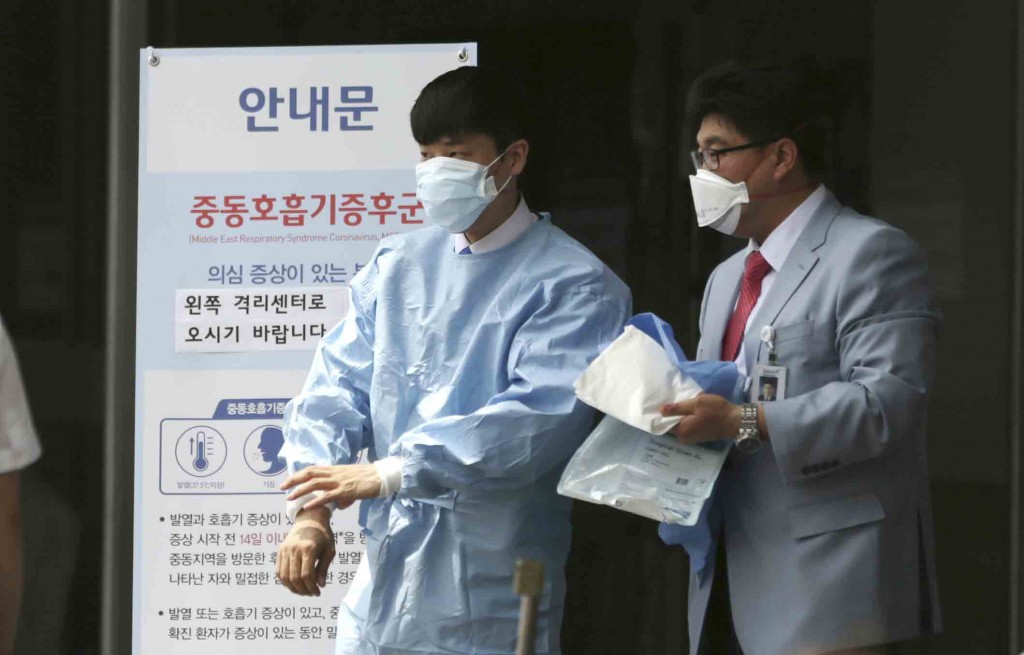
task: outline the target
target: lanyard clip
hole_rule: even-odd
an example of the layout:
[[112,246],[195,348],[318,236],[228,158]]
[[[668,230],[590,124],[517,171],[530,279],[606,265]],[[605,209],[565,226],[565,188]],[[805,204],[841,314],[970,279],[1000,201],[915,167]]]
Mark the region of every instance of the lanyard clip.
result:
[[767,345],[769,363],[773,365],[777,363],[777,355],[774,342],[775,338],[775,328],[771,325],[767,325],[762,327],[760,335],[762,342]]

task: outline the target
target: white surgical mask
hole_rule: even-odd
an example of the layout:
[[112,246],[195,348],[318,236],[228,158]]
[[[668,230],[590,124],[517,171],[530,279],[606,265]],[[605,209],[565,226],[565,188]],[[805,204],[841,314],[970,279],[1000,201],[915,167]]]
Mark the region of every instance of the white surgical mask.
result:
[[463,233],[473,225],[484,210],[508,184],[512,177],[510,176],[501,189],[497,188],[493,177],[486,173],[504,155],[507,150],[487,166],[464,160],[445,157],[434,157],[418,164],[416,168],[417,194],[427,216],[432,222],[452,233]]
[[699,226],[712,228],[727,235],[732,235],[738,226],[742,205],[751,202],[745,182],[734,183],[706,169],[699,169],[696,174],[690,176],[691,189]]

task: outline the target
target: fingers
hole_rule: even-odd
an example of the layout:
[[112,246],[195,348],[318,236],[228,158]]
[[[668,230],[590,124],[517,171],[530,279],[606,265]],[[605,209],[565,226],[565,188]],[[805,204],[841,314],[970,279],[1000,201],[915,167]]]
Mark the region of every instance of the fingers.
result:
[[278,563],[279,575],[279,579],[286,588],[293,593],[300,593],[292,583],[291,568],[293,554],[292,549],[287,545],[283,545],[279,552],[279,559]]
[[308,510],[320,507],[324,507],[333,501],[332,500],[331,494],[325,493],[304,504],[302,510]]
[[684,437],[689,436],[693,426],[695,417],[691,415],[687,416],[683,416],[680,421],[669,430],[669,433],[677,437]]
[[683,418],[669,433],[676,437],[678,442],[684,445],[696,445],[704,440],[702,421],[696,416],[691,415]]
[[319,596],[320,592],[315,575],[317,571],[316,562],[317,555],[319,555],[311,545],[303,549],[300,570],[300,580],[297,586],[302,589],[304,595],[315,596]]
[[281,490],[286,490],[296,485],[310,480],[316,477],[322,477],[328,474],[324,467],[309,467],[297,473],[286,480],[280,487]]
[[313,526],[309,520],[295,525],[279,550],[276,570],[278,578],[283,586],[294,594],[305,596],[319,596],[317,560],[321,557],[334,558],[334,545],[329,526]]
[[283,569],[283,565],[285,561],[285,547],[281,547],[278,551],[278,566],[274,569],[274,573],[279,576],[278,578],[288,591],[292,591],[288,588],[288,584],[285,580],[285,573]]
[[295,488],[288,494],[287,499],[292,500],[302,497],[316,491],[326,491],[334,487],[338,484],[329,478],[316,478]]
[[677,436],[677,441],[683,445],[692,446],[697,445],[703,441],[701,438],[695,436],[689,435],[684,436]]
[[330,544],[320,548],[315,541],[305,541],[295,544],[285,544],[279,552],[277,571],[281,584],[294,594],[305,596],[320,596],[319,587],[326,585],[326,573],[334,554],[334,547]]
[[697,398],[664,405],[659,409],[662,416],[682,416],[695,414],[697,406]]
[[306,469],[301,471],[295,475],[290,477],[278,487],[282,490],[286,490],[304,481],[309,479],[309,474],[306,472],[310,470]]
[[316,566],[316,584],[320,587],[326,586],[326,580],[327,574],[335,555],[335,548],[329,545],[321,554]]

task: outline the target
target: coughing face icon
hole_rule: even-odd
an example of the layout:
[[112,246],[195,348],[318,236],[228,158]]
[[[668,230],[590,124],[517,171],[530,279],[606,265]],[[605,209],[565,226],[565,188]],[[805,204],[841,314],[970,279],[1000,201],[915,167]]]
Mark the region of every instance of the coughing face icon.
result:
[[276,426],[263,426],[253,431],[246,439],[244,450],[246,463],[251,470],[261,476],[266,477],[276,476],[284,472],[286,468],[286,463],[280,453],[284,444],[284,437],[281,429]]

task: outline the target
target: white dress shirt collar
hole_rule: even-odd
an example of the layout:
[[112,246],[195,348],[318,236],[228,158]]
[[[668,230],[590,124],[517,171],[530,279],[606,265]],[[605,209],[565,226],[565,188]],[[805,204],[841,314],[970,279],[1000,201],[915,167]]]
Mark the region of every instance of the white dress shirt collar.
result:
[[510,244],[519,238],[538,218],[531,212],[522,196],[517,207],[507,220],[486,236],[474,243],[470,243],[462,233],[452,235],[452,245],[456,253],[462,253],[468,246],[471,254],[480,254],[497,250]]
[[815,213],[824,201],[827,194],[825,186],[820,184],[768,237],[759,247],[752,239],[748,247],[748,252],[759,249],[762,255],[775,272],[781,270],[792,249]]
[[[827,191],[823,185],[819,185],[769,236],[760,247],[751,239],[746,254],[760,248],[762,255],[772,268],[762,281],[760,294],[747,320],[744,330],[744,336],[751,328],[751,322],[757,317],[765,298],[774,284],[775,279],[802,233],[827,196]],[[745,337],[735,361],[741,376],[749,375]]]

